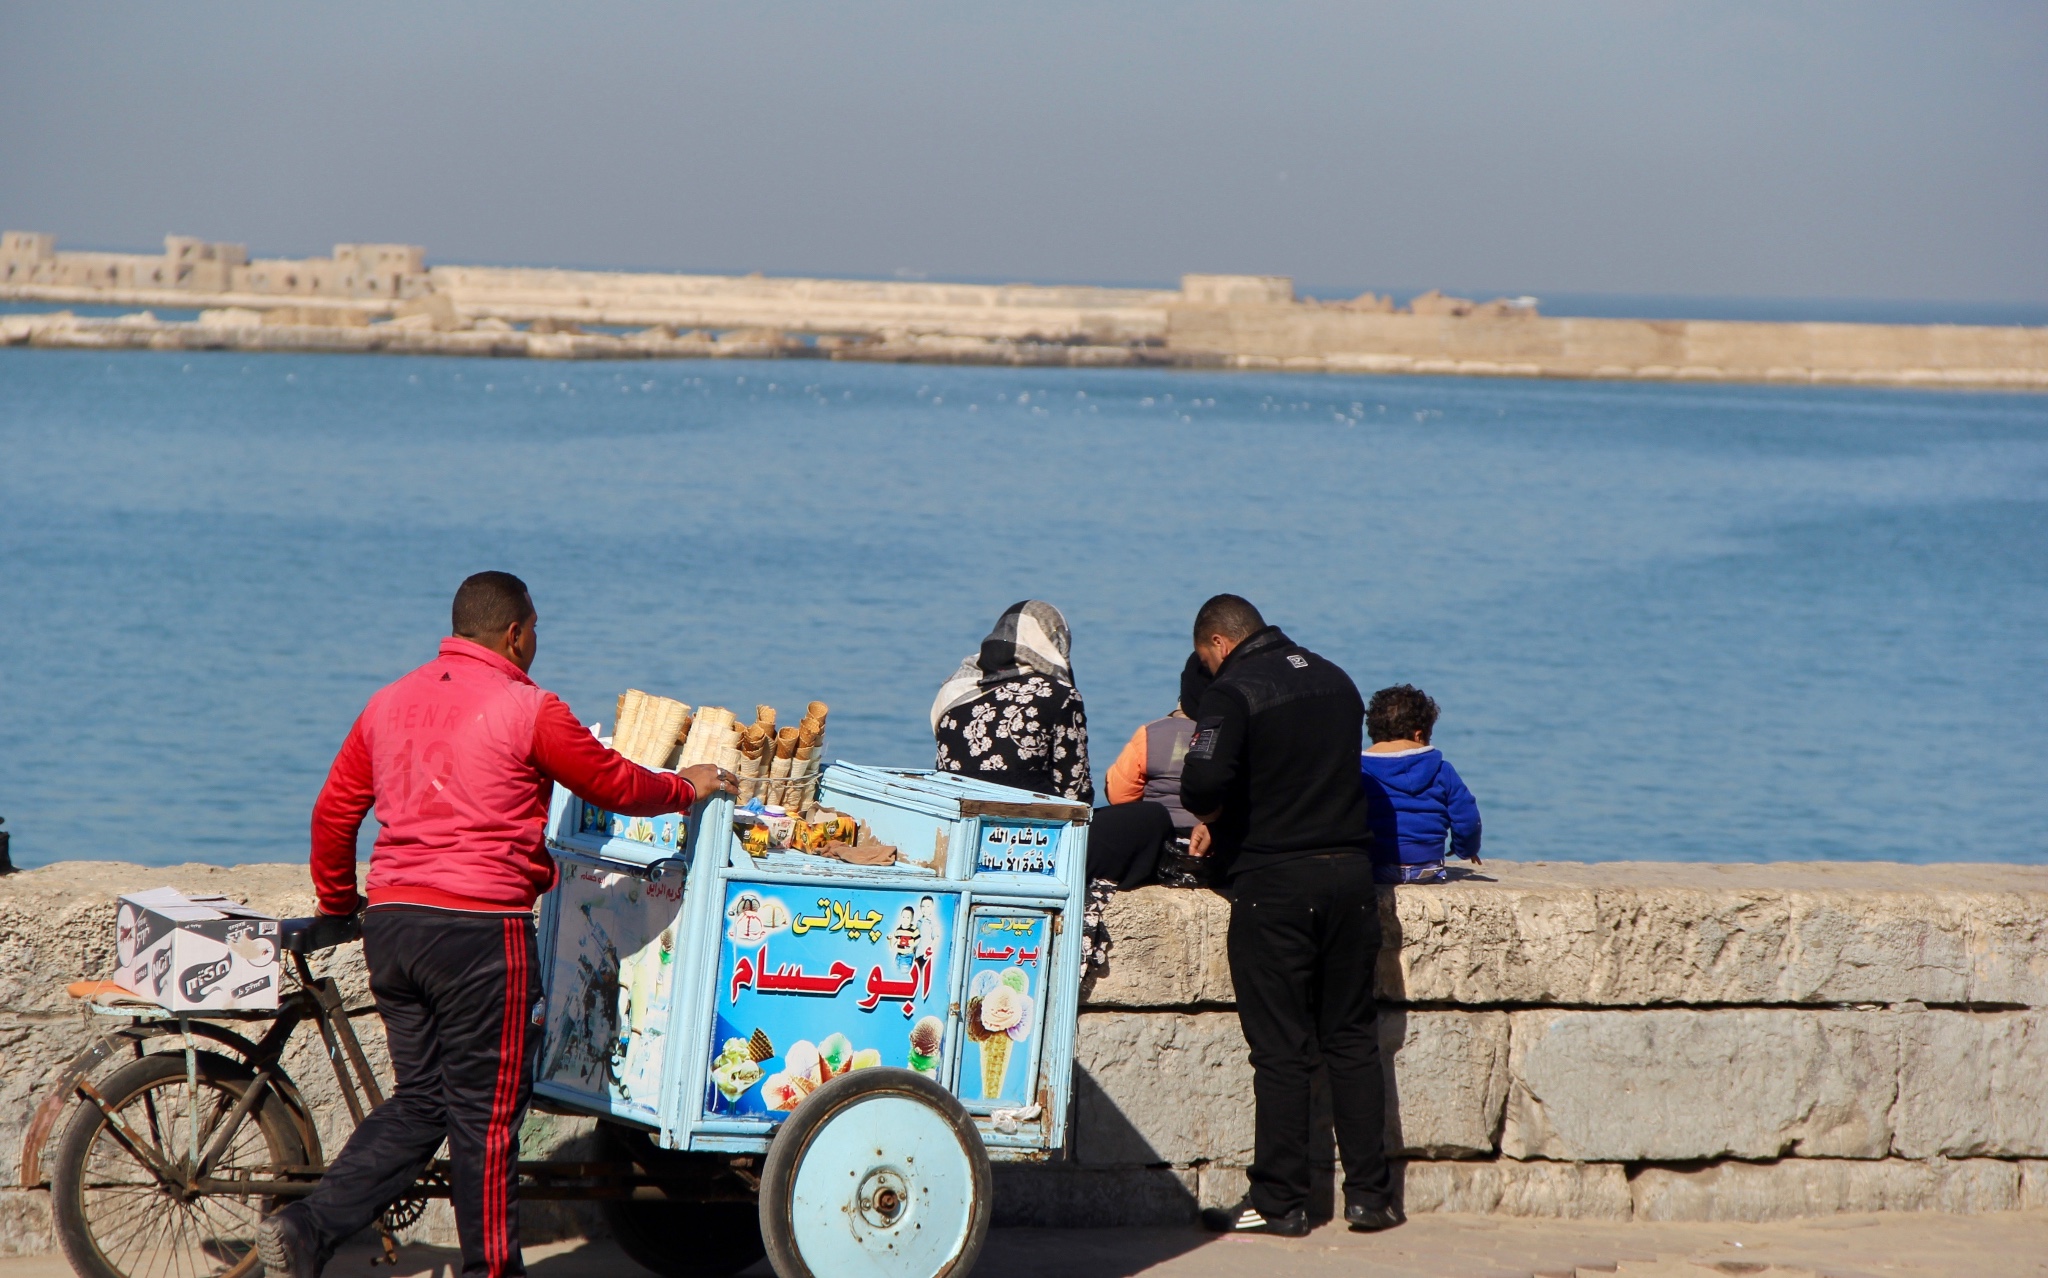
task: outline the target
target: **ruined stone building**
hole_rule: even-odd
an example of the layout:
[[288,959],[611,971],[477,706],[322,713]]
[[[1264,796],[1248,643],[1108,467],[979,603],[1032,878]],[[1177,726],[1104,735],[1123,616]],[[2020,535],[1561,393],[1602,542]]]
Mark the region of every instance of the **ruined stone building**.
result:
[[430,291],[422,247],[396,244],[340,244],[328,258],[250,260],[245,245],[211,242],[188,236],[166,235],[163,255],[57,251],[53,234],[9,230],[0,236],[0,286],[40,286],[48,288],[178,292],[199,295],[248,294],[310,299],[351,299],[400,302]]

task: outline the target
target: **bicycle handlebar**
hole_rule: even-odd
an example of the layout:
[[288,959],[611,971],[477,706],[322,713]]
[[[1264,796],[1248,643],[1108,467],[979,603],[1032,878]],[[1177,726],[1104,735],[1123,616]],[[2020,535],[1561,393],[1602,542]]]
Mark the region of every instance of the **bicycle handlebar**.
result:
[[304,955],[309,955],[360,939],[362,935],[361,917],[359,913],[346,916],[326,915],[280,920],[280,946],[284,951]]

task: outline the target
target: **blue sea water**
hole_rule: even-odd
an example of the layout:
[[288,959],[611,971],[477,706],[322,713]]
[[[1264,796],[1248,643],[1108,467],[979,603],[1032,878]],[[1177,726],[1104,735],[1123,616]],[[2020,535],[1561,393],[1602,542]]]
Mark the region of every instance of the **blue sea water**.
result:
[[515,570],[533,585],[542,617],[536,677],[592,721],[630,684],[700,704],[831,702],[831,757],[926,766],[931,694],[1007,603],[1037,595],[1068,613],[1099,777],[1132,729],[1171,708],[1193,610],[1211,592],[1247,593],[1296,638],[1346,666],[1363,690],[1411,680],[1443,703],[1438,740],[1481,798],[1491,854],[1519,858],[2047,860],[2048,397],[1908,391],[772,363],[566,364],[368,357],[0,351],[0,807],[22,864],[83,857],[230,863],[303,857],[308,810],[333,752],[367,695],[435,651],[455,583],[479,567]]

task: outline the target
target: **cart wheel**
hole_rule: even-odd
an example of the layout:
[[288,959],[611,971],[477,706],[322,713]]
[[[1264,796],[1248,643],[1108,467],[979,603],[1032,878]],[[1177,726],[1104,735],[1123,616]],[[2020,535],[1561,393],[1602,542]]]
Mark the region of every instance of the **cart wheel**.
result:
[[956,1099],[931,1079],[908,1069],[877,1067],[850,1072],[823,1085],[799,1105],[772,1141],[760,1181],[760,1225],[770,1261],[779,1278],[938,1278],[970,1272],[990,1226],[992,1192],[989,1160],[976,1126]]
[[[58,1147],[52,1178],[52,1204],[63,1249],[80,1278],[242,1278],[259,1267],[254,1241],[256,1225],[277,1203],[272,1197],[190,1192],[157,1174],[142,1155],[180,1175],[189,1174],[195,1110],[201,1151],[208,1148],[254,1076],[248,1067],[211,1052],[196,1055],[197,1102],[189,1087],[184,1053],[147,1055],[114,1072],[97,1086],[105,1105],[81,1102]],[[306,1164],[307,1154],[289,1108],[273,1089],[234,1133],[213,1165],[216,1177]]]
[[733,1201],[730,1196],[745,1185],[724,1170],[725,1164],[715,1156],[660,1149],[645,1133],[610,1123],[599,1124],[599,1152],[607,1161],[631,1161],[662,1184],[667,1199],[606,1199],[600,1210],[617,1243],[633,1261],[663,1278],[725,1278],[755,1264],[764,1254],[757,1207],[750,1201]]

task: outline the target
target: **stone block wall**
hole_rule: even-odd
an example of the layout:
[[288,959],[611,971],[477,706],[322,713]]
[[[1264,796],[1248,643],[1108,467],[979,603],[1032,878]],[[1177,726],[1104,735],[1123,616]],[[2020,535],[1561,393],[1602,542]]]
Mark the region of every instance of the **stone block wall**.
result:
[[[1386,1149],[1398,1158],[1407,1210],[1609,1219],[1762,1219],[1869,1210],[1985,1211],[2048,1205],[2048,866],[1487,864],[1483,880],[1385,890],[1379,972],[1387,1095]],[[1242,1194],[1253,1141],[1250,1077],[1223,946],[1229,906],[1213,893],[1151,888],[1117,897],[1108,916],[1115,943],[1110,969],[1088,981],[1077,1041],[1074,1137],[1068,1156],[1050,1165],[998,1167],[998,1222],[1079,1225],[1168,1224]],[[0,879],[0,1255],[53,1250],[46,1190],[19,1184],[23,1135],[49,1078],[96,1033],[62,987],[111,967],[114,895],[159,885],[229,893],[282,916],[309,912],[313,899],[301,866],[151,868],[75,861]],[[342,1109],[321,1054],[306,1042],[289,1064],[336,1149]],[[535,1114],[521,1140],[529,1156],[579,1156],[589,1123]],[[590,1210],[536,1204],[526,1214],[534,1238],[592,1230]],[[353,1006],[367,1005],[358,946],[329,956]],[[355,1021],[374,1062],[386,1066],[376,1017]],[[421,1237],[451,1238],[444,1211],[422,1222]]]
[[[1401,1161],[1407,1208],[1610,1219],[1761,1219],[1867,1210],[1985,1211],[2048,1204],[2048,869],[1976,866],[1603,864],[1488,864],[1482,880],[1385,890],[1379,984],[1388,1105],[1386,1150]],[[1052,1223],[1073,1209],[1109,1218],[1104,1186],[1128,1184],[1129,1222],[1177,1220],[1241,1194],[1252,1143],[1250,1080],[1223,945],[1229,906],[1214,894],[1150,889],[1120,897],[1111,908],[1112,967],[1089,983],[1077,1049],[1077,1138],[1067,1166],[1007,1170],[1006,1220]]]

